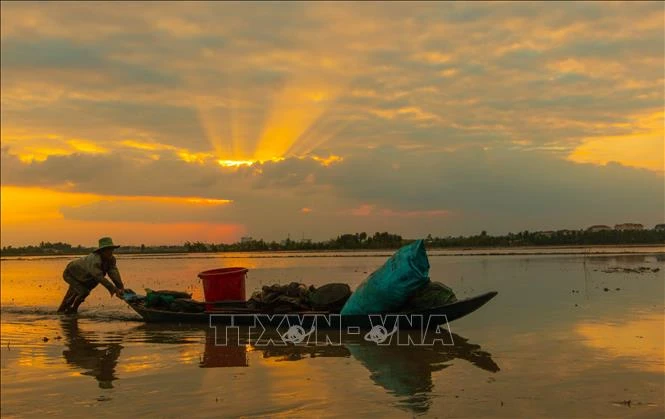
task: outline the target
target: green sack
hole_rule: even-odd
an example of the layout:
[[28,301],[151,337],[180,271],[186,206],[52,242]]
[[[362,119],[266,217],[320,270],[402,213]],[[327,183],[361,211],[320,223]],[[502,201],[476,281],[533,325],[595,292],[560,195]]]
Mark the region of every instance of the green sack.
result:
[[205,311],[205,304],[201,302],[195,301],[191,299],[181,298],[176,298],[170,305],[170,310],[172,311],[190,313],[200,313]]
[[181,291],[163,290],[156,290],[146,289],[147,292],[150,292],[159,294],[167,296],[171,296],[175,298],[180,298],[184,299],[191,298],[192,294]]
[[393,312],[401,308],[408,299],[428,282],[429,264],[423,240],[418,240],[400,249],[380,268],[374,272],[364,281],[358,287],[346,303],[341,311],[341,315],[354,315],[379,314]]
[[457,299],[452,289],[440,282],[429,282],[410,297],[400,311],[407,312],[415,312],[442,306],[455,302]]
[[145,307],[152,308],[157,308],[170,309],[171,303],[177,298],[169,293],[159,292],[154,291],[150,289],[146,289]]

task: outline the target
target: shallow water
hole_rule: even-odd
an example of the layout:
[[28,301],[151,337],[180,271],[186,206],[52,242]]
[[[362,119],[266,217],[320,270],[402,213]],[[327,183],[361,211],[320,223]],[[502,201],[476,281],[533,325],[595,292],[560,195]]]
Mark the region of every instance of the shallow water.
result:
[[[460,299],[495,289],[500,295],[475,313],[450,324],[455,345],[428,347],[380,346],[356,336],[345,336],[340,346],[257,346],[242,340],[239,345],[215,346],[212,329],[206,327],[144,325],[129,308],[98,286],[75,318],[53,315],[66,287],[60,275],[69,258],[3,258],[1,287],[2,317],[1,330],[2,416],[10,417],[54,415],[71,417],[128,415],[169,417],[258,416],[346,416],[529,417],[663,417],[665,388],[664,341],[665,248],[613,249],[602,248],[545,255],[456,255],[450,252],[430,252],[431,278],[452,286]],[[247,285],[248,294],[262,285],[295,281],[308,283],[347,282],[354,286],[384,262],[389,252],[343,253],[341,258],[326,254],[235,254],[195,256],[120,256],[118,263],[127,286],[141,292],[145,287],[190,290],[196,299],[202,297],[196,272],[229,265],[250,267]],[[661,268],[657,273],[605,273],[601,271],[612,266]]]

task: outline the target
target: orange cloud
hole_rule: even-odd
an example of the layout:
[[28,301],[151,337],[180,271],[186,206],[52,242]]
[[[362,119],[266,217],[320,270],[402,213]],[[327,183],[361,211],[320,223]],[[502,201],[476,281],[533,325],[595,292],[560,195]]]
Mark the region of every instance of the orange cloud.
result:
[[606,164],[610,162],[617,162],[624,165],[647,169],[661,173],[665,173],[665,152],[664,148],[665,136],[665,113],[662,111],[638,117],[633,125],[633,133],[624,135],[589,137],[585,138],[582,144],[575,148],[568,157],[569,160],[580,163]]
[[341,162],[343,159],[342,157],[335,155],[331,155],[327,157],[324,157],[312,156],[312,159],[318,162],[324,166],[329,166],[332,164]]
[[[42,231],[53,240],[70,240],[71,233],[78,237],[87,237],[82,226],[91,226],[90,234],[105,229],[105,225],[115,225],[128,233],[135,227],[139,237],[141,231],[154,232],[153,223],[138,223],[88,222],[73,220],[66,220],[60,210],[64,206],[79,206],[102,201],[141,201],[187,205],[230,205],[230,200],[194,197],[106,196],[92,194],[63,192],[40,188],[30,188],[2,186],[0,190],[1,196],[1,208],[2,242],[14,244],[19,243],[35,243],[29,239],[33,237],[38,242],[46,239],[38,237]],[[192,226],[192,233],[206,230],[203,226],[207,226],[213,231],[224,231],[228,226],[209,223],[173,223],[159,223],[164,230],[171,230],[171,226],[178,227],[180,233],[184,233],[185,226]],[[157,235],[161,237],[175,237],[175,233],[163,231]],[[127,240],[136,240],[128,234]],[[222,235],[227,237],[230,233],[226,232]],[[195,240],[195,236],[188,236]],[[176,243],[181,241],[177,238]]]
[[368,216],[385,217],[399,217],[403,218],[420,217],[443,217],[452,215],[452,212],[445,210],[395,210],[383,208],[384,209],[379,208],[375,205],[363,204],[346,212],[352,215],[364,217]]
[[356,216],[368,216],[372,214],[374,210],[375,206],[367,204],[363,204],[358,207],[354,209],[350,210],[350,214]]
[[84,140],[78,139],[71,139],[66,142],[77,152],[87,153],[91,154],[108,153],[110,150],[95,143],[91,141]]
[[237,224],[209,223],[203,222],[171,222],[159,223],[137,222],[101,222],[59,219],[44,223],[27,223],[3,225],[2,230],[2,245],[25,245],[38,243],[42,241],[64,241],[74,245],[93,245],[102,235],[111,235],[116,243],[123,245],[141,245],[180,244],[186,241],[202,241],[212,243],[228,243],[235,242],[246,233],[245,226]]

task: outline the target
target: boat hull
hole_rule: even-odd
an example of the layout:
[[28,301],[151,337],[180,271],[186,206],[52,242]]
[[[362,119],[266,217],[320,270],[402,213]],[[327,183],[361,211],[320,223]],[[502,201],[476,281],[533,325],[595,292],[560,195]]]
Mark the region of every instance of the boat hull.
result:
[[129,304],[141,317],[145,321],[149,323],[166,323],[185,324],[206,323],[212,326],[232,325],[237,326],[256,326],[257,322],[264,326],[277,326],[287,319],[289,325],[297,324],[307,329],[314,325],[318,328],[343,329],[355,328],[364,329],[370,329],[378,324],[391,328],[396,326],[400,329],[418,329],[428,325],[450,322],[465,316],[477,310],[497,295],[497,292],[489,292],[477,296],[461,300],[442,306],[420,311],[394,313],[379,315],[347,315],[343,316],[338,313],[307,311],[287,313],[272,314],[249,310],[239,305],[235,306],[231,305],[212,311],[197,313],[174,312],[144,307],[140,304]]

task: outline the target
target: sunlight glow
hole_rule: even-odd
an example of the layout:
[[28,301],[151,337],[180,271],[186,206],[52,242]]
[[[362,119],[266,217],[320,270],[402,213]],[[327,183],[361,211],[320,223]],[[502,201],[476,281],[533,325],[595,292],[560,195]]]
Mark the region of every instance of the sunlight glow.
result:
[[175,147],[154,142],[144,142],[127,139],[120,142],[121,145],[126,147],[149,151],[166,150],[174,150],[177,148]]
[[210,158],[213,156],[209,153],[193,153],[183,150],[181,150],[176,153],[182,160],[189,163],[193,163],[204,164],[208,158]]
[[214,199],[196,198],[189,198],[185,201],[189,203],[200,204],[208,204],[215,205],[228,204],[234,202],[231,200]]
[[324,157],[312,156],[312,159],[318,162],[322,165],[325,166],[329,166],[332,164],[341,162],[343,159],[342,157],[335,155],[331,155],[325,158]]
[[637,117],[634,124],[636,128],[634,133],[624,135],[589,137],[568,156],[569,160],[580,163],[590,163],[603,165],[613,161],[624,165],[647,169],[664,174],[665,170],[665,152],[664,148],[665,128],[665,112],[662,111]]
[[257,163],[257,161],[251,160],[217,160],[217,162],[220,166],[229,167],[250,166],[256,163]]
[[622,364],[642,370],[659,373],[665,372],[664,356],[662,351],[663,333],[663,323],[664,319],[662,313],[642,315],[633,320],[629,320],[623,323],[611,324],[599,324],[591,321],[580,323],[575,329],[576,333],[584,337],[583,343],[590,347],[603,350],[609,356],[613,358],[631,358],[638,361]]
[[232,200],[196,197],[146,196],[110,196],[82,193],[75,193],[41,188],[1,186],[1,216],[3,225],[7,224],[28,223],[37,221],[56,220],[64,218],[59,209],[63,206],[80,206],[102,201],[112,202],[119,201],[133,201],[156,202],[186,205],[225,205],[232,204]]
[[307,155],[323,143],[328,141],[338,133],[341,125],[331,117],[336,104],[335,100],[342,94],[345,88],[338,75],[334,76],[318,74],[316,78],[306,75],[295,77],[278,90],[273,92],[262,92],[268,96],[261,101],[259,106],[248,107],[247,103],[252,102],[251,93],[234,90],[223,93],[228,100],[223,103],[212,103],[205,97],[196,98],[196,106],[201,126],[214,151],[218,164],[225,167],[249,166],[257,162],[276,161],[290,157],[302,157]]
[[71,146],[78,152],[93,154],[108,153],[109,149],[102,147],[98,145],[93,142],[80,139],[71,139],[66,142]]

